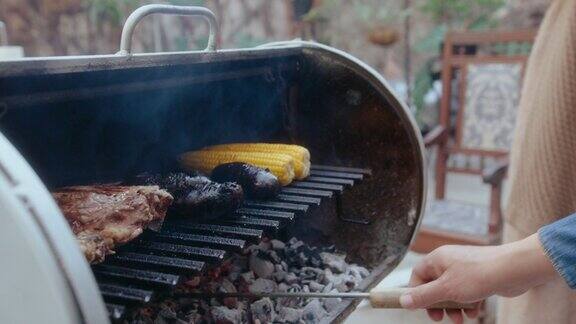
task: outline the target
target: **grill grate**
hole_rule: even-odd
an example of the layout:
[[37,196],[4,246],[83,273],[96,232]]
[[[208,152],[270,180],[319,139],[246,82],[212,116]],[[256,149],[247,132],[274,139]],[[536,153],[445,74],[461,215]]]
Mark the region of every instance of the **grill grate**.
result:
[[132,282],[152,286],[165,286],[169,287],[174,286],[179,282],[179,276],[151,271],[134,269],[125,267],[101,264],[93,266],[93,271],[96,277],[105,280],[114,280]]
[[212,222],[196,223],[181,218],[165,222],[161,232],[147,231],[136,240],[122,247],[117,254],[107,258],[104,263],[92,266],[111,320],[116,321],[121,320],[129,308],[150,302],[158,293],[178,285],[181,275],[197,274],[221,263],[229,253],[242,251],[248,243],[258,243],[264,235],[272,237],[299,217],[319,207],[325,199],[339,198],[340,194],[371,174],[371,170],[340,167],[313,165],[311,169],[311,176],[304,181],[295,182],[284,188],[275,200],[260,201],[246,201],[242,207],[235,212],[235,217],[220,219]]

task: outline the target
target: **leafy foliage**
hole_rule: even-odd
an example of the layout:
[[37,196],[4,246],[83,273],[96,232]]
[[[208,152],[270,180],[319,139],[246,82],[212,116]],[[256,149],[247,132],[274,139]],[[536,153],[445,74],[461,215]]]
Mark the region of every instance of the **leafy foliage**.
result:
[[[505,0],[426,0],[420,7],[421,12],[427,14],[437,25],[423,38],[419,41],[415,43],[413,47],[416,52],[423,53],[431,53],[438,55],[441,49],[441,45],[446,33],[449,29],[482,30],[493,28],[497,23],[492,17],[494,13],[504,5]],[[413,91],[413,101],[416,108],[416,114],[419,115],[424,107],[424,97],[428,91],[432,86],[432,80],[430,74],[431,64],[424,64],[415,75]]]
[[435,21],[455,25],[468,24],[481,18],[488,16],[504,5],[504,0],[427,0],[421,7],[422,12],[429,14]]
[[[85,0],[91,20],[97,23],[107,22],[117,26],[121,25],[128,14],[138,7],[142,5],[153,3],[157,3],[160,1],[146,0]],[[176,5],[193,5],[200,6],[205,4],[205,0],[166,0],[164,3]]]

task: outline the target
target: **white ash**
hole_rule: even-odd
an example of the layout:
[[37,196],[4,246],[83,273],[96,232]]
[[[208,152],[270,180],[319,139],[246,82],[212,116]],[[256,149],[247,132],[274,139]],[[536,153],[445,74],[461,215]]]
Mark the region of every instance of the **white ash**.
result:
[[276,317],[277,322],[284,323],[299,323],[301,320],[302,315],[303,311],[302,309],[291,308],[289,307],[280,306],[278,312],[277,319]]
[[270,241],[271,245],[274,250],[281,250],[285,248],[285,243],[281,241],[273,239],[273,240]]
[[274,281],[262,278],[257,278],[249,287],[249,291],[252,293],[269,293],[277,290],[277,288],[278,284]]
[[214,319],[217,323],[228,324],[241,323],[242,319],[242,310],[234,309],[230,309],[225,306],[216,306],[211,308],[211,314]]
[[[346,292],[354,290],[362,280],[370,274],[365,267],[345,262],[346,255],[337,252],[333,246],[320,248],[312,247],[293,237],[287,242],[276,240],[265,241],[247,248],[241,254],[237,254],[215,275],[191,278],[181,287],[184,292],[216,293],[239,292],[243,293],[282,292]],[[342,303],[341,299],[334,298],[318,299],[294,298],[285,298],[250,300],[230,297],[222,298],[212,298],[208,300],[183,298],[173,299],[157,311],[154,316],[148,316],[149,321],[137,320],[132,322],[177,323],[239,323],[256,322],[265,323],[271,322],[284,323],[315,323],[336,309]]]
[[271,299],[267,298],[262,298],[252,303],[250,306],[253,321],[259,320],[262,323],[270,323],[275,320],[276,316],[275,306]]
[[325,298],[323,302],[323,305],[327,312],[331,312],[339,306],[342,301],[342,299],[340,298]]
[[323,317],[327,315],[327,313],[322,304],[318,299],[313,299],[304,307],[303,312],[301,319],[306,323],[318,323]]
[[267,279],[271,277],[275,270],[275,266],[272,262],[268,260],[258,256],[261,253],[257,252],[257,253],[252,252],[249,258],[249,267],[258,277],[263,278],[267,278]]

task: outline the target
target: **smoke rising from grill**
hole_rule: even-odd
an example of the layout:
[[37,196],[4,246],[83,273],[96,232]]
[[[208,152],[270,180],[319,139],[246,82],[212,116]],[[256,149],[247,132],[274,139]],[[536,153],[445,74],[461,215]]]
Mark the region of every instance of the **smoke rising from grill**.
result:
[[[137,172],[155,172],[172,170],[176,167],[175,158],[180,153],[207,145],[236,141],[254,141],[273,140],[283,133],[283,107],[286,96],[286,82],[282,79],[289,75],[276,73],[274,66],[281,63],[268,60],[238,66],[230,63],[189,67],[173,66],[156,69],[128,69],[121,72],[103,71],[65,74],[56,79],[41,79],[10,83],[7,91],[13,90],[12,85],[23,86],[18,92],[22,94],[2,99],[9,111],[0,122],[0,129],[13,141],[32,164],[43,179],[53,187],[107,181],[118,181]],[[38,87],[44,89],[39,93],[35,92]]]

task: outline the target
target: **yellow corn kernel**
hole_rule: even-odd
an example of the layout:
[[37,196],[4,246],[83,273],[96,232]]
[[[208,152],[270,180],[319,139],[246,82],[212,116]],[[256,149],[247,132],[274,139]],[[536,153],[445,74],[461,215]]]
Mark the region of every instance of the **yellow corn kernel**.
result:
[[295,178],[300,180],[309,176],[310,170],[310,155],[309,150],[301,146],[289,144],[259,143],[232,143],[228,144],[224,144],[206,147],[202,150],[217,151],[250,152],[267,153],[277,153],[290,155],[294,160],[294,166]]
[[285,186],[291,183],[294,178],[294,160],[290,155],[282,154],[251,152],[215,151],[202,150],[200,151],[194,151],[185,153],[180,156],[180,162],[185,169],[197,170],[209,174],[216,167],[221,164],[235,162],[241,162],[251,164],[269,170],[277,177],[281,185]]

